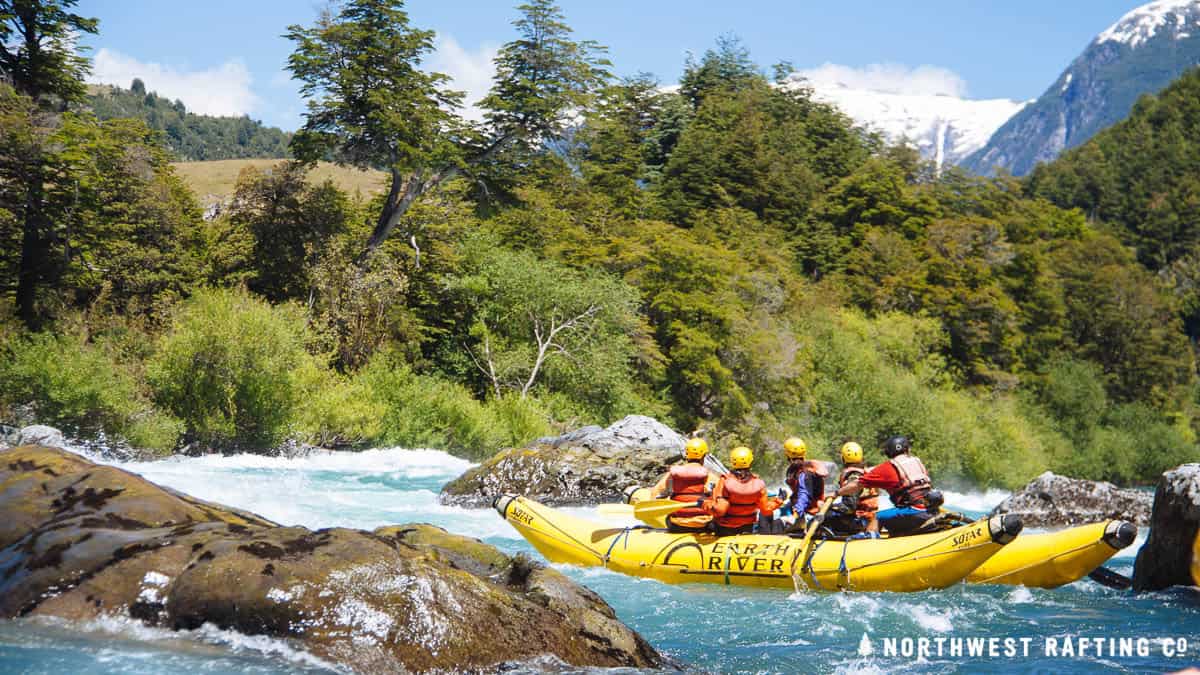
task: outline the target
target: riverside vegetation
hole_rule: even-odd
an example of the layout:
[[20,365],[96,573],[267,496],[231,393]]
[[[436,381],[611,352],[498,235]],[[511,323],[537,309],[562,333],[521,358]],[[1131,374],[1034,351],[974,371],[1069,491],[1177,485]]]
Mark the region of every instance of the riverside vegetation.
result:
[[[703,428],[717,449],[745,442],[779,462],[778,438],[801,434],[820,455],[849,437],[871,445],[890,433],[907,433],[938,478],[1010,487],[1046,470],[1125,483],[1144,482],[1197,454],[1196,293],[1183,262],[1198,255],[1194,237],[1174,236],[1194,202],[1188,187],[1128,189],[1119,130],[1104,134],[1024,181],[935,171],[907,145],[888,145],[800,87],[776,86],[733,37],[687,62],[677,90],[646,75],[616,80],[599,44],[577,40],[550,0],[534,0],[517,8],[516,39],[501,48],[483,123],[469,123],[444,76],[420,69],[434,34],[411,25],[397,0],[348,0],[310,25],[286,29],[296,48],[288,63],[310,104],[305,124],[289,141],[294,160],[242,172],[229,205],[210,221],[170,164],[178,139],[130,118],[101,119],[85,105],[87,60],[66,37],[98,30],[97,21],[73,14],[74,0],[0,0],[0,63],[10,83],[0,88],[0,414],[12,423],[40,421],[166,453],[182,448],[263,451],[290,440],[342,448],[389,444],[438,447],[476,459],[555,430],[645,413],[681,429]],[[1122,124],[1156,149],[1153,170],[1167,179],[1196,158],[1157,133],[1196,127],[1200,112],[1172,87]],[[317,159],[384,172],[387,192],[366,197],[308,177]],[[1088,152],[1113,157],[1110,170],[1094,178]],[[778,64],[773,79],[785,82],[791,66]],[[1176,87],[1195,87],[1194,72]]]

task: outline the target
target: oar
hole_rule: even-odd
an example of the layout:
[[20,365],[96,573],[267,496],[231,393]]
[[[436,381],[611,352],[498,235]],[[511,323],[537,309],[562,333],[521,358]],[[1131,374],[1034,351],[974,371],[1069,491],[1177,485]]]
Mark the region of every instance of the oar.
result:
[[678,510],[685,508],[699,507],[703,504],[703,500],[682,502],[672,499],[653,499],[639,502],[633,505],[633,513],[634,517],[645,522],[649,519],[656,518],[660,519]]
[[826,498],[817,515],[811,523],[800,546],[801,556],[795,559],[801,563],[793,566],[792,574],[795,587],[799,590],[800,573],[808,564],[812,554],[813,537],[822,524],[830,507],[836,499],[836,495]]
[[1125,590],[1131,587],[1132,583],[1132,579],[1106,567],[1101,566],[1089,573],[1088,577],[1104,586],[1119,590]]

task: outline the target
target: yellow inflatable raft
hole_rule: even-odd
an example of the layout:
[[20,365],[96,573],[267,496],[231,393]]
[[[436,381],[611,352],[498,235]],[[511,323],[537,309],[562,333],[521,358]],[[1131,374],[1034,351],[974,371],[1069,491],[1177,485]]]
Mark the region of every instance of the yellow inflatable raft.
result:
[[989,558],[967,576],[967,580],[971,583],[1024,585],[1030,587],[1053,588],[1077,581],[1099,567],[1121,549],[1130,545],[1136,537],[1137,527],[1125,521],[1111,520],[1062,530],[1038,534],[1022,534],[995,555]]
[[802,550],[802,539],[781,535],[739,535],[720,538],[710,534],[677,534],[646,527],[614,527],[566,514],[523,497],[504,494],[495,501],[495,509],[550,562],[603,567],[634,576],[654,578],[669,583],[699,582],[793,589],[802,585],[817,590],[912,591],[946,587],[958,582],[1017,537],[1021,529],[1020,518],[1011,515],[997,516],[941,532],[882,540],[814,541],[809,550]]

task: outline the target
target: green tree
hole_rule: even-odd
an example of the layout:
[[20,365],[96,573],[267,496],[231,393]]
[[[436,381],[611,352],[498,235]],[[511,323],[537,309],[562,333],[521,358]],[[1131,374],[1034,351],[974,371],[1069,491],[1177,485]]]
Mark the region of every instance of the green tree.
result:
[[466,243],[464,275],[453,281],[453,286],[472,308],[468,347],[471,359],[495,399],[509,391],[523,399],[536,391],[561,392],[608,419],[637,400],[632,391],[633,334],[637,331],[637,293],[623,282],[601,273],[582,273],[525,252],[511,252],[497,247],[493,239],[479,236]]
[[288,66],[310,103],[304,125],[291,143],[295,157],[307,162],[331,156],[338,162],[364,168],[380,168],[390,173],[390,187],[363,255],[370,253],[388,238],[417,198],[447,180],[488,163],[514,143],[533,143],[561,130],[565,113],[585,102],[588,91],[602,80],[606,72],[592,42],[573,43],[558,8],[546,0],[520,6],[522,17],[516,24],[520,38],[503,46],[497,58],[497,79],[491,95],[483,102],[489,120],[486,130],[471,129],[455,111],[462,103],[462,94],[444,89],[447,76],[422,70],[421,62],[432,49],[433,32],[412,28],[399,0],[349,0],[337,13],[325,12],[313,27],[290,26],[286,36],[296,44]]
[[748,209],[765,222],[797,227],[803,220],[823,188],[847,174],[868,157],[869,149],[847,119],[832,107],[808,99],[804,92],[773,88],[761,77],[736,90],[722,89],[706,95],[672,151],[662,173],[659,189],[665,211],[674,222],[687,223],[701,210],[733,206]]
[[78,4],[78,0],[0,0],[0,70],[16,91],[35,100],[40,105],[61,108],[68,103],[80,101],[87,91],[82,80],[90,70],[90,60],[78,53],[76,41],[81,34],[96,34],[98,20],[76,14],[69,10]]
[[317,185],[307,183],[308,166],[293,162],[279,164],[265,172],[252,168],[242,169],[227,216],[236,227],[244,228],[253,236],[254,248],[250,263],[252,270],[248,283],[250,289],[274,302],[306,299],[311,291],[310,270],[332,237],[345,233],[354,212],[347,196],[329,180]]
[[1133,261],[1131,253],[1110,236],[1097,234],[1064,244],[1053,256],[1054,272],[1060,280],[1066,305],[1067,337],[1074,353],[1100,364],[1107,378],[1109,395],[1118,402],[1144,401],[1161,406],[1176,398],[1182,385],[1191,380],[1194,367],[1192,356],[1173,306],[1162,293],[1151,275]]
[[[18,94],[33,101],[37,108],[28,112],[33,128],[52,126],[52,121],[35,117],[35,111],[47,112],[63,109],[66,104],[80,100],[86,91],[82,80],[89,70],[89,61],[75,50],[75,35],[97,32],[97,21],[68,11],[77,4],[75,0],[3,0],[0,4],[0,72]],[[54,220],[43,208],[43,189],[49,178],[37,144],[27,144],[25,148],[33,153],[23,163],[16,192],[21,193],[8,210],[22,226],[21,249],[15,298],[19,316],[31,329],[42,323],[37,304],[38,289],[46,280]]]
[[689,52],[680,81],[680,92],[691,104],[693,108],[697,108],[708,94],[719,91],[735,92],[753,85],[763,80],[763,76],[751,58],[748,50],[735,34],[725,34],[717,37],[715,49],[708,49],[698,62]]
[[115,311],[154,317],[173,301],[186,295],[201,276],[202,239],[199,227],[202,215],[193,195],[173,172],[167,151],[161,146],[159,136],[140,121],[121,119],[98,122],[92,117],[67,114],[52,139],[55,149],[51,164],[53,180],[46,187],[47,202],[58,216],[53,249],[62,263],[57,283],[71,304],[85,307],[101,298]]
[[[158,136],[135,120],[112,120],[101,123],[89,115],[71,113],[49,116],[10,88],[0,87],[0,114],[6,122],[0,136],[0,214],[0,237],[11,245],[4,259],[5,287],[17,290],[17,306],[21,309],[21,275],[29,271],[27,250],[17,242],[28,241],[30,219],[39,223],[35,244],[42,259],[37,265],[34,299],[38,323],[54,316],[65,306],[87,306],[103,296],[108,308],[147,315],[181,295],[200,278],[200,210],[190,192],[172,172],[169,155],[160,147]],[[39,181],[37,203],[28,202],[32,181]]]

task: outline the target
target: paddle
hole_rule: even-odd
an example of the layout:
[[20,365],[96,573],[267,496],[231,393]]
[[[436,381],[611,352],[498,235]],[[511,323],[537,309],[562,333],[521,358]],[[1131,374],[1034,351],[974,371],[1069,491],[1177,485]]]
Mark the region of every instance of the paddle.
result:
[[798,592],[800,578],[799,573],[807,566],[812,555],[813,537],[822,524],[830,507],[836,499],[836,495],[826,498],[817,515],[811,523],[800,546],[801,556],[797,558],[798,561],[803,560],[799,566],[794,565],[792,569],[792,576]]
[[642,501],[632,505],[634,518],[644,521],[651,518],[662,518],[678,510],[685,508],[698,507],[702,504],[704,500],[682,502],[671,499],[653,499]]
[[1132,579],[1101,565],[1087,575],[1090,579],[1107,587],[1119,590],[1125,590],[1131,587],[1132,583]]

